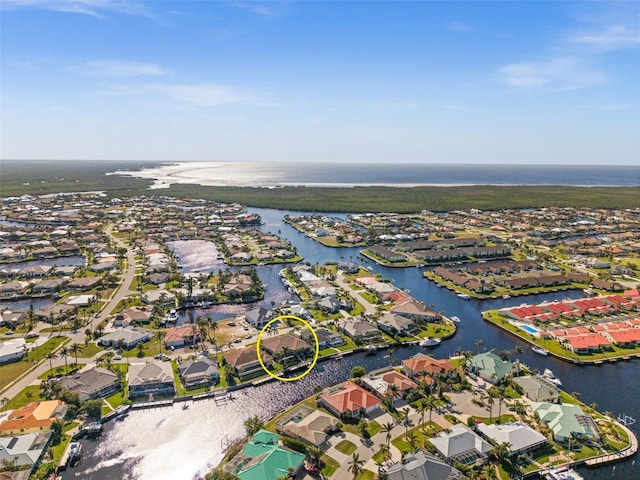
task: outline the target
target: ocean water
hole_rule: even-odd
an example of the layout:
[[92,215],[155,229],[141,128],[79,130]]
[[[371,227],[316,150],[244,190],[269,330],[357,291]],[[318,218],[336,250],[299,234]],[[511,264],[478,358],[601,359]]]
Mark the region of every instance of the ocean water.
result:
[[640,186],[640,166],[553,165],[463,164],[414,164],[392,163],[379,164],[349,163],[336,163],[230,162],[182,162],[133,171],[122,171],[116,172],[154,180],[154,188],[162,188],[174,183],[226,186],[276,187],[283,186],[328,186],[332,187],[385,185],[403,187],[423,185],[454,186],[459,185],[560,185],[583,186]]

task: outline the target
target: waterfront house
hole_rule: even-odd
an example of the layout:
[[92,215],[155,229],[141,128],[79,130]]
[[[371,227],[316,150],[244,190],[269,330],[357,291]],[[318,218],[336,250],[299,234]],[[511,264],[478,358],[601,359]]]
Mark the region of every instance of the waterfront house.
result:
[[482,422],[476,424],[475,428],[482,436],[496,444],[502,444],[507,443],[509,446],[509,455],[512,456],[533,451],[543,446],[547,443],[547,438],[537,431],[525,424],[520,422],[507,423],[499,425],[495,424],[489,425]]
[[[226,363],[233,369],[234,375],[243,381],[266,373],[260,364],[255,346],[250,346],[239,349],[233,349],[223,353],[223,357]],[[272,357],[265,352],[262,352],[261,357],[263,364],[269,369],[272,365]]]
[[0,312],[0,326],[6,326],[11,329],[15,329],[19,325],[25,322],[27,318],[27,314],[23,311],[17,311],[5,310]]
[[69,291],[87,291],[97,287],[102,284],[102,278],[98,276],[93,277],[82,277],[76,278],[70,281],[65,285],[65,289]]
[[[323,349],[331,347],[336,347],[344,345],[348,342],[339,334],[325,328],[321,327],[314,330],[319,344],[319,349]],[[310,331],[306,330],[301,333],[301,337],[307,342],[312,345],[316,342]]]
[[179,366],[179,375],[186,389],[193,388],[203,385],[215,385],[220,379],[217,363],[205,356],[201,356],[196,359],[183,362]]
[[302,469],[306,455],[286,448],[279,445],[280,436],[265,430],[259,430],[245,445],[242,451],[225,467],[241,480],[277,480],[284,477],[294,477]]
[[199,327],[194,324],[183,324],[183,325],[170,328],[165,332],[164,343],[166,348],[182,348],[188,346],[195,346],[201,339],[201,333]]
[[380,318],[378,320],[377,324],[378,328],[391,335],[396,335],[409,336],[414,334],[417,329],[417,325],[412,319],[392,313],[386,313]]
[[175,295],[167,290],[165,289],[147,290],[141,297],[142,301],[147,304],[153,304],[158,303],[164,306],[171,305],[175,305]]
[[347,320],[342,324],[342,331],[354,341],[358,344],[375,342],[381,339],[380,331],[374,326],[368,322],[362,320],[353,319]]
[[587,354],[593,352],[600,352],[604,349],[610,349],[611,347],[609,340],[599,333],[580,333],[582,334],[570,335],[566,335],[561,341],[564,347],[577,354]]
[[[456,367],[447,359],[436,359],[422,353],[418,353],[408,359],[403,360],[403,369],[407,375],[415,379],[421,379],[429,383],[433,382],[429,377],[437,375],[445,375],[452,378],[456,378],[458,374]],[[422,378],[424,376],[427,378]]]
[[379,408],[381,401],[377,397],[361,387],[350,381],[345,382],[345,383],[330,389],[324,394],[320,396],[318,403],[326,408],[340,418],[357,418],[362,417],[373,412]]
[[19,435],[0,437],[0,464],[7,462],[15,462],[14,466],[20,468],[24,468],[23,473],[28,473],[37,465],[44,453],[49,443],[51,436],[50,432],[36,432]]
[[387,469],[386,475],[389,480],[465,480],[467,477],[454,467],[449,465],[434,455],[425,451],[420,450],[404,457],[401,462],[395,463]]
[[401,262],[406,260],[406,257],[402,254],[394,251],[388,248],[381,245],[373,245],[367,249],[374,254],[374,255],[390,262]]
[[515,372],[515,367],[513,363],[509,361],[503,360],[491,350],[474,356],[469,359],[468,367],[475,373],[485,380],[492,383],[499,383],[507,377]]
[[544,378],[538,375],[533,376],[526,376],[514,377],[513,381],[522,388],[523,392],[531,401],[544,402],[559,403],[561,399],[560,391],[558,387]]
[[26,281],[12,281],[0,284],[0,298],[8,298],[17,297],[24,294],[28,291],[31,286],[31,283]]
[[175,392],[174,378],[172,368],[170,362],[152,362],[141,364],[130,364],[127,376],[127,380],[129,387],[129,399],[145,396],[173,396]]
[[62,419],[66,413],[67,409],[67,405],[63,402],[59,400],[50,400],[48,401],[42,401],[32,402],[21,408],[11,411],[4,412],[0,414],[0,435],[13,435],[48,430],[55,419]]
[[78,394],[79,398],[83,402],[90,399],[106,397],[116,392],[120,385],[118,375],[106,369],[99,367],[94,367],[86,370],[62,377],[58,381],[62,388]]
[[531,402],[532,411],[538,415],[541,421],[549,427],[553,433],[553,437],[556,442],[567,444],[573,440],[586,441],[599,440],[600,434],[593,418],[583,412],[580,406],[572,404],[557,404],[542,402]]
[[450,463],[460,463],[467,466],[484,465],[488,460],[488,454],[493,448],[491,445],[463,424],[455,424],[447,431],[442,432],[435,437],[429,439],[429,442],[435,446],[440,455]]
[[407,301],[396,304],[391,307],[390,312],[416,321],[432,322],[437,320],[440,316],[437,312],[428,308],[422,303],[412,299]]

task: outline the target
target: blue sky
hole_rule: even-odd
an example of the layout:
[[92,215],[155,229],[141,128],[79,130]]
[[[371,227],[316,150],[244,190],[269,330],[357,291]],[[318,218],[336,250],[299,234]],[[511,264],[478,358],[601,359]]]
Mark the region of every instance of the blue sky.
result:
[[393,2],[229,1],[3,0],[1,4],[1,93],[0,158],[244,161],[403,162],[475,163],[639,164],[640,154],[640,2]]

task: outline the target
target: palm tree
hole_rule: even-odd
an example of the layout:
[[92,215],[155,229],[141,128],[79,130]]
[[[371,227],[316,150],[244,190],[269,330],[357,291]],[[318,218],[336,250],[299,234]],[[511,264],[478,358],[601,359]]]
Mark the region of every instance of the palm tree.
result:
[[423,432],[426,433],[426,427],[424,419],[427,409],[428,409],[426,405],[426,399],[422,399],[417,405],[417,410],[421,415],[421,422]]
[[356,480],[358,476],[363,470],[364,460],[360,459],[359,454],[355,451],[352,455],[352,459],[348,463],[348,469],[353,475],[353,480]]
[[515,345],[513,351],[515,357],[516,371],[516,375],[519,375],[520,371],[520,367],[519,356],[523,354],[523,350],[521,346],[519,345]]
[[478,348],[478,355],[480,352],[480,348],[484,343],[483,339],[477,339],[475,342],[475,344]]
[[485,397],[485,401],[486,401],[489,407],[490,418],[490,422],[491,424],[492,420],[493,407],[495,403],[495,399],[496,397],[494,392],[493,394],[491,389],[495,387],[491,387],[488,391],[488,395]]
[[432,421],[432,416],[433,408],[434,410],[437,406],[436,398],[432,395],[430,395],[425,401],[425,405],[426,407],[429,411],[429,422],[431,425]]
[[52,360],[57,357],[57,354],[54,352],[47,352],[44,356],[45,359],[46,357],[49,361],[50,365],[50,370],[52,373],[53,369],[52,364]]
[[65,373],[68,373],[68,369],[67,358],[69,356],[70,352],[69,348],[65,346],[63,346],[59,351],[59,355],[64,359],[65,363]]
[[388,448],[390,443],[391,437],[391,433],[395,426],[392,422],[388,422],[382,425],[382,431],[386,433],[386,438],[387,446]]
[[210,325],[210,329],[212,333],[213,337],[213,342],[216,346],[217,345],[217,341],[215,337],[215,333],[218,328],[218,323],[216,322],[211,322]]
[[408,432],[407,432],[405,437],[411,448],[411,451],[414,452],[417,450],[417,435],[414,431],[410,431]]
[[165,334],[161,331],[159,330],[155,332],[154,337],[158,342],[158,352],[160,355],[161,351],[161,342],[164,338]]
[[73,343],[69,348],[69,351],[74,354],[75,358],[75,362],[77,366],[78,363],[78,352],[82,350],[82,345],[77,343]]
[[308,446],[306,449],[306,454],[312,459],[314,464],[317,466],[321,465],[320,464],[320,459],[323,454],[323,450],[321,448],[314,446]]
[[411,411],[409,407],[406,407],[400,411],[402,415],[402,419],[401,422],[402,424],[405,428],[405,433],[407,433],[409,428],[409,427],[413,426],[413,424],[410,418],[410,411]]

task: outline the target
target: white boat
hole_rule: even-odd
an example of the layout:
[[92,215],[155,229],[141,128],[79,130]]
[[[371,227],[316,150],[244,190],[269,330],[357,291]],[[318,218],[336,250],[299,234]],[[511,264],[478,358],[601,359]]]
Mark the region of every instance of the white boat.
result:
[[441,340],[437,338],[432,338],[429,337],[422,339],[419,343],[420,346],[425,347],[435,346],[440,344]]
[[562,386],[562,383],[555,375],[550,369],[545,369],[542,376],[551,382],[558,386]]
[[583,480],[585,479],[574,470],[567,468],[559,468],[561,469],[553,470],[549,471],[545,476],[545,480]]
[[548,356],[549,352],[548,350],[542,347],[537,346],[533,346],[532,349],[532,351],[540,355],[547,356]]
[[450,317],[451,321],[452,321],[456,323],[460,323],[460,318],[456,316],[452,316]]
[[457,297],[467,300],[471,298],[470,296],[466,294],[461,293],[456,295],[459,296]]
[[368,354],[372,354],[376,353],[377,349],[374,345],[367,345],[365,348],[365,352]]

